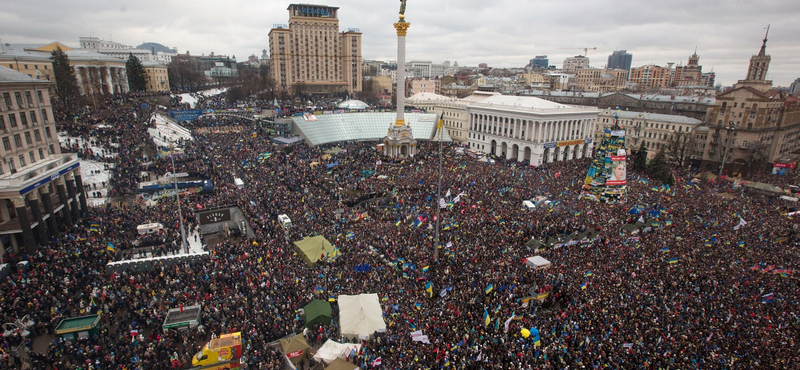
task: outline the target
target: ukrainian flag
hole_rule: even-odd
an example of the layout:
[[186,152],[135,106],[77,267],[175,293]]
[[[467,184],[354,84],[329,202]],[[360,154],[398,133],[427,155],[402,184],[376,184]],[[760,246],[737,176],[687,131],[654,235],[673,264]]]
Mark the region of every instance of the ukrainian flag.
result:
[[593,275],[593,272],[591,271],[589,271],[585,273],[585,277],[588,277]]
[[744,241],[740,241],[738,244],[739,247],[745,247],[745,243]]
[[674,264],[678,263],[678,259],[677,258],[673,258],[669,260],[669,264]]
[[354,238],[354,232],[351,231],[346,234],[346,238],[350,240]]
[[113,243],[109,242],[108,244],[107,242],[107,247],[105,248],[109,251],[113,252],[115,251],[115,247]]
[[485,308],[484,320],[485,326],[488,326],[491,320],[487,309]]
[[489,284],[489,285],[485,290],[485,294],[489,294],[493,289],[493,284]]
[[398,219],[395,224],[396,226],[400,226],[402,222],[402,220],[400,219]]
[[667,253],[671,250],[667,247],[665,247],[660,250],[664,253]]
[[328,301],[331,302],[336,302],[336,298],[333,296],[329,296]]
[[425,285],[425,290],[430,293],[428,294],[432,297],[433,292],[432,283],[433,282],[429,282]]
[[424,266],[422,269],[423,272],[427,272],[429,270],[429,266]]
[[582,290],[585,290],[587,288],[588,284],[589,283],[585,282],[583,283],[582,283],[580,287],[581,287]]

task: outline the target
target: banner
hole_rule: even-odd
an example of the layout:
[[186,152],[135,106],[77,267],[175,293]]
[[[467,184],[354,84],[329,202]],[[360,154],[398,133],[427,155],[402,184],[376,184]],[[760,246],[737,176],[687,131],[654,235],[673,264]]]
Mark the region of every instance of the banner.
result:
[[193,121],[200,117],[204,112],[201,110],[173,110],[169,112],[170,116],[174,119],[179,122],[189,121]]
[[608,171],[608,176],[606,181],[606,185],[626,185],[626,156],[610,156],[610,163]]

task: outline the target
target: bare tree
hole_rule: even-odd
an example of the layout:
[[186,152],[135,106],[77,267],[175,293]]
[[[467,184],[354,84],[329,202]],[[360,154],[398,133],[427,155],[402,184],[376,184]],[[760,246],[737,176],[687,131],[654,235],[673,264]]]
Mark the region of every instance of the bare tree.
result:
[[685,161],[689,157],[695,142],[694,134],[693,136],[691,132],[680,132],[672,134],[668,142],[668,151],[669,155],[679,166],[683,166]]

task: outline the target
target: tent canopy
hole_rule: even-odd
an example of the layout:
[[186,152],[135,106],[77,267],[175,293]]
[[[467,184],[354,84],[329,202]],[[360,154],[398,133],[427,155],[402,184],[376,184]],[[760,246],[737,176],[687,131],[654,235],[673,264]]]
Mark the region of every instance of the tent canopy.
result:
[[383,332],[386,328],[386,324],[383,318],[383,314],[377,294],[346,295],[339,295],[337,300],[340,308],[340,325],[341,335],[350,338],[354,338],[371,337],[376,331]]
[[318,235],[313,237],[306,237],[299,241],[294,242],[295,247],[300,251],[303,258],[308,264],[313,264],[324,258],[329,254],[334,254],[334,248],[329,241],[322,236]]
[[339,343],[332,340],[328,339],[317,351],[313,358],[315,361],[333,365],[333,364],[337,359],[342,360],[352,356],[360,351],[361,347],[361,343]]
[[526,265],[534,268],[535,269],[539,269],[548,268],[552,266],[552,263],[544,258],[540,256],[535,256],[531,257],[526,258]]
[[329,301],[318,300],[314,300],[304,307],[305,314],[306,328],[312,328],[315,324],[321,323],[326,325],[330,324],[332,317],[332,310]]
[[294,365],[306,359],[311,357],[309,352],[310,348],[303,336],[300,334],[292,337],[279,340],[280,345],[283,352],[286,356]]
[[354,370],[359,369],[359,367],[340,358],[336,358],[330,365],[325,368],[325,370]]

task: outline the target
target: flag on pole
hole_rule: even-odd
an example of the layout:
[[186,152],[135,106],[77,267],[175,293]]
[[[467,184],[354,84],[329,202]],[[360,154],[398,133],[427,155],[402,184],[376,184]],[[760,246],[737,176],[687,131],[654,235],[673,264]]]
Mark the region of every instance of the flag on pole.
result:
[[430,297],[432,297],[433,292],[432,283],[433,282],[428,282],[425,286],[425,290],[428,292]]
[[444,198],[440,198],[439,202],[439,206],[442,210],[443,209],[447,207],[447,203],[445,202]]
[[738,230],[742,227],[746,225],[747,223],[744,219],[740,217],[739,219],[740,219],[739,223],[732,229],[734,230]]
[[493,284],[489,284],[487,288],[485,290],[485,294],[489,294],[493,289]]
[[485,307],[484,320],[485,326],[488,326],[491,320],[490,316],[489,315],[488,311]]
[[438,135],[441,141],[443,122],[443,118],[444,112],[442,112],[439,119],[437,128],[438,132]]

